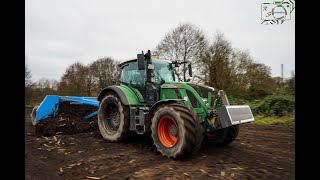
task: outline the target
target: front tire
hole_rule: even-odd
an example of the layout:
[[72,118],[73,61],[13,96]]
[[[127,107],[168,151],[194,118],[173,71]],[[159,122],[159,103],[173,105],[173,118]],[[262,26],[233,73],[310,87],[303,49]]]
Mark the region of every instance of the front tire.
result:
[[185,157],[195,152],[200,149],[201,144],[203,137],[203,130],[200,124],[200,120],[195,111],[189,107],[183,104],[175,103],[171,103],[169,104],[165,104],[158,107],[152,119],[151,132],[151,136],[157,149],[162,155],[167,157],[176,159]]
[[98,124],[100,132],[103,138],[109,141],[114,142],[118,142],[123,141],[127,139],[129,134],[129,110],[127,106],[123,105],[121,101],[116,94],[107,94],[103,99],[100,104],[98,112]]
[[206,138],[209,143],[216,146],[223,147],[221,146],[226,146],[233,142],[237,137],[239,133],[240,125],[234,125],[236,126],[231,126],[226,128],[217,130],[209,133],[206,133]]

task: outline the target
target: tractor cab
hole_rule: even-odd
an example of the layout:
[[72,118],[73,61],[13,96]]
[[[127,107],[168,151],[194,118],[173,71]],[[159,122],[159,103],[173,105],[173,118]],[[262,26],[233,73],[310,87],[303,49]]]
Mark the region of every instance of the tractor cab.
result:
[[[183,82],[178,82],[177,79],[178,79],[174,72],[174,68],[188,62],[179,62],[175,61],[171,62],[169,61],[152,58],[150,50],[145,54],[137,54],[137,59],[130,60],[120,63],[121,73],[120,82],[125,85],[129,87],[137,95],[140,100],[140,102],[145,103],[149,106],[153,106],[157,102],[162,99],[164,99],[160,97],[162,87],[166,87],[170,84],[175,84],[179,83],[186,84]],[[192,77],[192,73],[191,62],[188,66],[189,76]],[[181,99],[181,97],[177,97],[174,99]]]
[[[138,63],[137,59],[133,59],[135,60],[131,60],[124,62],[120,64],[121,70],[120,82],[137,89],[139,90],[141,94],[145,94],[145,88],[147,81],[147,70],[146,68],[138,70]],[[154,84],[159,86],[164,83],[167,82],[174,82],[175,78],[172,63],[168,62],[169,61],[154,59],[152,57],[151,62],[154,67],[154,76],[153,80]]]
[[174,72],[172,63],[165,60],[161,60],[149,57],[147,52],[147,54],[143,56],[139,56],[139,53],[137,59],[126,61],[120,64],[121,71],[120,82],[125,85],[131,88],[141,101],[146,103],[151,106],[159,100],[159,89],[161,85],[167,82],[175,82],[176,80]]

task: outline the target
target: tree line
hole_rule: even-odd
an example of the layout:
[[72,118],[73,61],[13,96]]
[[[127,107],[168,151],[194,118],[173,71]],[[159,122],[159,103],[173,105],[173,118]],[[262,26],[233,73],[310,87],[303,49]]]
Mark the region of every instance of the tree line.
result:
[[31,82],[31,73],[27,65],[25,65],[25,104],[35,104],[41,102],[46,95],[74,96],[97,96],[100,91],[104,88],[112,84],[119,79],[120,71],[118,65],[119,62],[109,57],[100,58],[87,65],[85,65],[79,62],[76,62],[70,65],[66,70],[59,81],[55,80],[51,80],[43,78],[35,82]]
[[[284,80],[278,77],[272,77],[271,68],[264,64],[258,62],[253,59],[248,50],[243,50],[233,47],[231,41],[227,40],[223,33],[216,32],[210,40],[201,29],[190,23],[184,23],[177,26],[165,34],[163,38],[152,52],[153,55],[172,61],[187,62],[174,70],[180,82],[181,81],[190,81],[195,83],[199,83],[211,86],[217,89],[221,89],[225,90],[231,99],[242,99],[248,101],[258,100],[271,95],[276,91],[283,91],[284,93],[294,95],[294,74],[288,79]],[[102,89],[112,84],[120,78],[120,71],[118,65],[119,61],[113,59],[109,57],[100,58],[87,65],[77,62],[69,66],[59,81],[54,80],[42,79],[36,82],[31,82],[31,73],[26,64],[25,73],[25,87],[26,93],[25,98],[26,104],[32,104],[40,102],[47,94],[57,94],[63,96],[71,95],[74,96],[97,96]],[[187,70],[187,64],[192,63],[193,75],[189,80]]]

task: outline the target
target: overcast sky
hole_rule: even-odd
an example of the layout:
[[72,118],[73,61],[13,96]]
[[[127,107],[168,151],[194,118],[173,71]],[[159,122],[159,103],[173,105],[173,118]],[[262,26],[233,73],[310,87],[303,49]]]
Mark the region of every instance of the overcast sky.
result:
[[291,71],[295,69],[295,10],[291,16],[291,20],[279,25],[261,25],[261,1],[253,0],[229,0],[225,1],[217,0],[133,0],[119,0],[115,1],[95,0],[26,0],[25,33],[25,53],[27,57],[26,62],[30,68],[34,80],[45,78],[60,80],[60,78],[68,66],[77,61],[87,64],[99,58],[108,56],[120,61],[125,59],[136,58],[136,54],[149,49],[153,50],[167,32],[181,23],[189,22],[201,28],[211,40],[216,31],[222,32],[235,48],[249,51],[252,57],[258,62],[264,63],[272,68],[272,76],[281,76],[281,64],[284,64],[284,77],[291,77]]

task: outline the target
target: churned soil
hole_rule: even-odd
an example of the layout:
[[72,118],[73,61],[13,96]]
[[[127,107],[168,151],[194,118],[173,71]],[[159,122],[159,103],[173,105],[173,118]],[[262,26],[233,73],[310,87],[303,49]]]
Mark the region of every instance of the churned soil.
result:
[[71,106],[69,102],[60,102],[59,104],[58,113],[56,117],[51,116],[45,120],[40,121],[35,127],[35,131],[36,135],[43,136],[52,136],[57,134],[64,135],[68,135],[81,133],[90,132],[98,130],[97,117],[98,116],[94,116],[88,119],[84,120],[83,121],[83,117],[92,113],[98,110],[98,107],[87,105],[82,105],[72,104]]
[[[180,160],[173,160],[161,156],[153,145],[152,140],[149,136],[136,136],[130,141],[122,143],[112,143],[106,141],[99,136],[99,132],[95,125],[96,121],[94,118],[86,123],[90,125],[79,125],[79,130],[69,129],[63,129],[59,126],[56,130],[62,133],[36,134],[35,127],[31,125],[30,114],[32,109],[26,107],[25,114],[25,179],[41,180],[50,179],[268,179],[295,179],[295,145],[294,128],[280,126],[247,124],[241,125],[239,136],[233,143],[226,147],[215,147],[204,144],[198,153],[186,159]],[[71,115],[69,119],[65,116],[64,123],[75,122],[74,125],[82,122]],[[76,108],[72,111],[79,113],[82,109]],[[83,110],[83,113],[91,113]]]

